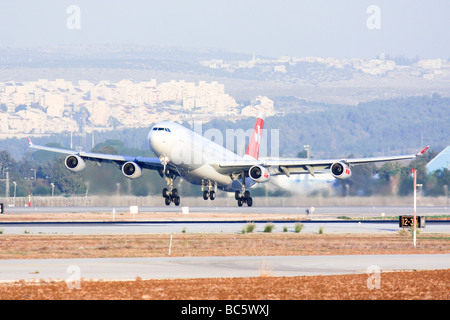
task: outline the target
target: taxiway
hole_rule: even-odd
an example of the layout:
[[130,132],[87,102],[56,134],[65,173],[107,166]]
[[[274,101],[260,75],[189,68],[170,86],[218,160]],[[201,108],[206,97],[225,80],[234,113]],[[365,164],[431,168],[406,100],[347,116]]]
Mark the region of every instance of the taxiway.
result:
[[253,256],[239,257],[181,257],[141,258],[110,258],[88,259],[58,259],[0,260],[0,281],[27,280],[73,280],[75,276],[84,279],[134,280],[138,277],[146,279],[195,278],[250,277],[256,277],[264,273],[277,276],[328,275],[398,271],[429,270],[446,269],[450,268],[450,254],[422,254],[418,255],[358,255],[336,256],[271,256],[259,257]]

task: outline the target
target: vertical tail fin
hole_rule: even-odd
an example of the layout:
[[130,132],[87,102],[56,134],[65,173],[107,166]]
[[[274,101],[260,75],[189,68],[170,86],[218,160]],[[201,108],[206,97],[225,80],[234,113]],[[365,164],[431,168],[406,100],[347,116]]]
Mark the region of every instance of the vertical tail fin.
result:
[[264,124],[264,119],[265,117],[263,113],[260,113],[257,120],[254,130],[251,137],[250,138],[250,142],[247,149],[245,156],[244,154],[244,159],[253,159],[258,160],[260,147],[261,139],[262,132]]

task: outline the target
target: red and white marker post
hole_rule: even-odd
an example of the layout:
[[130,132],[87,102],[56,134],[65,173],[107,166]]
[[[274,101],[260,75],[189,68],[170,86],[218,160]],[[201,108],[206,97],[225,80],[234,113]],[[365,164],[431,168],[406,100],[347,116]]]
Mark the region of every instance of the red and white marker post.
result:
[[417,187],[419,187],[423,185],[421,184],[417,184],[417,169],[416,171],[413,167],[412,171],[414,180],[414,208],[413,227],[413,239],[414,247],[416,247],[416,239],[417,221],[416,210],[417,192]]

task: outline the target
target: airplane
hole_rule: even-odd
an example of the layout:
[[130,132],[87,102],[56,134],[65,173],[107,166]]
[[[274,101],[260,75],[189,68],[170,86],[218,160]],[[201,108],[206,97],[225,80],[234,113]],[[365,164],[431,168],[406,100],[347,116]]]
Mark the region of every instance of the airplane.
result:
[[426,153],[428,146],[417,154],[398,156],[362,158],[316,159],[286,159],[282,158],[274,159],[259,159],[259,151],[264,123],[264,114],[259,114],[244,157],[235,153],[191,130],[175,122],[165,121],[155,124],[148,133],[147,140],[149,147],[157,157],[147,157],[93,153],[36,145],[28,138],[30,148],[48,151],[67,155],[64,161],[66,168],[77,173],[86,167],[86,161],[93,161],[99,163],[113,163],[118,165],[125,176],[130,179],[135,179],[141,177],[143,169],[156,170],[167,183],[167,188],[162,189],[162,195],[167,206],[173,202],[177,207],[180,203],[180,196],[174,185],[175,179],[179,177],[195,185],[200,185],[204,200],[215,200],[217,189],[229,192],[234,192],[238,206],[245,204],[250,207],[254,204],[249,190],[257,184],[268,182],[271,176],[284,175],[288,177],[294,174],[308,174],[314,177],[316,174],[329,173],[336,179],[348,179],[351,175],[351,166],[369,163],[413,159]]

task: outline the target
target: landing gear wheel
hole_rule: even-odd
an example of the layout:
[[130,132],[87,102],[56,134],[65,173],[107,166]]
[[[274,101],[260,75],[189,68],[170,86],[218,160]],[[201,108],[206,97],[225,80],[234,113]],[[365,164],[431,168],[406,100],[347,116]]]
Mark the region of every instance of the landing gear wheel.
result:
[[214,200],[216,195],[215,196],[215,191],[211,191],[209,195],[210,200]]
[[203,198],[204,200],[208,200],[209,196],[209,192],[205,190],[204,192],[203,190]]
[[165,203],[168,207],[172,201],[177,207],[180,203],[180,197],[178,196],[178,192],[176,188],[173,187],[174,179],[175,181],[176,176],[172,171],[165,167],[167,163],[164,163],[164,170],[160,171],[159,171],[161,176],[165,179],[168,187],[163,189],[162,191],[162,195],[165,199]]
[[250,194],[250,191],[247,190],[245,191],[242,190],[241,192],[239,191],[235,191],[235,199],[237,200],[238,206],[242,206],[245,203],[247,203],[247,206],[250,207],[253,205],[253,200]]

